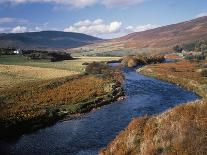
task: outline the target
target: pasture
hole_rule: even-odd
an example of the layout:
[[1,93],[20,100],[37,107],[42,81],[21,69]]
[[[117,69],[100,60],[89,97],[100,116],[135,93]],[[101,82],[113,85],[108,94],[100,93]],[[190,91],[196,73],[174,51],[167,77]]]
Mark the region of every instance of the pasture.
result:
[[17,55],[3,55],[1,56],[0,57],[0,90],[6,89],[20,84],[44,80],[48,80],[63,77],[80,74],[84,72],[86,66],[81,64],[86,62],[89,63],[96,61],[95,62],[109,61],[121,59],[118,57],[79,57],[73,60],[69,60],[56,62],[51,62],[44,60],[35,60],[37,61],[27,59],[23,56]]

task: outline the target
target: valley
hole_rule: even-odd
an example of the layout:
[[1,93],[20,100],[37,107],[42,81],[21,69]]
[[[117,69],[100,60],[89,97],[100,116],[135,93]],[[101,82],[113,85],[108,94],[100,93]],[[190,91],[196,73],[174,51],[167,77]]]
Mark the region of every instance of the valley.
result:
[[[7,33],[0,33],[0,154],[25,155],[47,154],[102,155],[188,155],[204,155],[207,151],[207,114],[206,110],[207,104],[207,16],[202,16],[174,24],[154,28],[138,32],[132,32],[120,37],[107,39],[96,37],[104,31],[111,34],[116,33],[122,33],[124,29],[121,22],[114,21],[108,25],[104,25],[104,21],[100,19],[94,21],[88,20],[78,22],[63,31],[51,31]],[[95,31],[94,36],[81,33],[84,29],[87,32]],[[10,21],[6,17],[2,23],[0,17],[0,25]],[[119,31],[115,29],[121,27]],[[133,28],[129,25],[128,29]],[[97,32],[100,28],[101,32]],[[72,32],[65,31],[72,30]]]

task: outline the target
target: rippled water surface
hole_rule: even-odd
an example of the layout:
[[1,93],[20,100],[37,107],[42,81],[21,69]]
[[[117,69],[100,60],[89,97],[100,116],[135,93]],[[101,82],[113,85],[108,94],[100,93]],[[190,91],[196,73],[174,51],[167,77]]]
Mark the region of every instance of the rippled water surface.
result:
[[124,69],[123,71],[126,77],[124,86],[127,95],[127,99],[115,102],[112,104],[105,106],[98,110],[89,113],[78,119],[60,122],[50,127],[39,130],[31,134],[27,134],[22,136],[16,141],[12,143],[8,142],[0,141],[1,149],[4,154],[39,155],[45,155],[49,154],[60,155],[70,154],[79,155],[90,155],[97,154],[98,150],[107,145],[121,130],[125,128],[132,119],[134,117],[150,114],[157,114],[179,104],[194,100],[198,98],[194,93],[184,90],[175,85],[164,82],[143,76],[135,72],[135,69]]

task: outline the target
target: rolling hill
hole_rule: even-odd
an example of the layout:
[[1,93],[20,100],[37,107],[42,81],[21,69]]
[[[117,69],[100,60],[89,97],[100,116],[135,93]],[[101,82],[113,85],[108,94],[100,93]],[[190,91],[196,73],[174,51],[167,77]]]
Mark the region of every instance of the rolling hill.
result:
[[93,50],[93,52],[97,54],[98,53],[110,53],[107,51],[110,51],[115,54],[118,52],[123,51],[128,54],[136,52],[139,53],[139,52],[143,52],[147,53],[147,52],[155,54],[166,52],[170,52],[172,51],[172,47],[178,44],[182,44],[191,43],[197,40],[207,40],[207,16],[203,17],[202,17],[188,21],[176,24],[170,25],[165,26],[154,29],[149,30],[142,32],[137,32],[118,38],[110,40],[105,40],[101,42],[90,45],[83,48],[81,48],[85,51],[89,51]]
[[101,40],[101,39],[91,36],[79,33],[66,32],[54,31],[44,31],[40,32],[36,32],[18,33],[0,34],[0,47],[5,47],[3,48],[12,47],[24,49],[58,49],[71,48],[80,47],[81,46],[90,44]]
[[157,28],[155,29],[142,32],[133,33],[123,37],[114,40],[116,41],[126,43],[126,47],[138,48],[153,47],[159,47],[157,48],[163,47],[167,47],[172,46],[176,44],[186,43],[191,42],[198,39],[207,39],[207,17],[202,17],[197,19],[180,23]]

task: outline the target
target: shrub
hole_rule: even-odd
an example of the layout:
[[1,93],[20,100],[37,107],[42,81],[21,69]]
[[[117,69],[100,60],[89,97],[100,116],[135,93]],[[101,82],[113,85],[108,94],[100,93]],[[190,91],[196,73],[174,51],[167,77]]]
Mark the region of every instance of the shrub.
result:
[[142,65],[154,63],[160,63],[164,61],[165,60],[164,56],[155,56],[147,57],[139,55],[135,56],[127,56],[123,57],[122,62],[123,65],[129,67],[135,67],[139,65]]
[[122,83],[124,78],[122,72],[118,69],[120,68],[111,68],[105,64],[103,63],[94,62],[90,64],[86,67],[85,72],[87,74],[98,75],[104,77],[106,79],[111,79],[116,81],[120,83]]
[[138,60],[136,58],[132,58],[128,60],[127,65],[127,66],[131,68],[132,67],[136,67],[138,64]]
[[73,59],[69,53],[63,52],[55,52],[43,51],[29,50],[27,51],[23,51],[23,55],[31,59],[37,60],[41,60],[43,59],[48,60],[52,62],[65,60],[69,60]]
[[102,63],[94,62],[90,64],[86,67],[85,72],[88,74],[110,74],[111,71],[108,66]]

